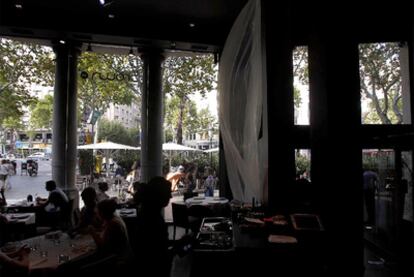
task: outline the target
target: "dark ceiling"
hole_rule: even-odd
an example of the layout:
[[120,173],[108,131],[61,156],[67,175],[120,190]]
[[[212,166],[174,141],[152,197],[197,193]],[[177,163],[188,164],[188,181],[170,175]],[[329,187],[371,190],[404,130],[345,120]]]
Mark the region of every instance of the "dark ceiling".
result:
[[72,39],[89,42],[139,46],[146,46],[150,44],[165,47],[189,48],[189,50],[210,51],[223,44],[233,22],[247,1],[242,0],[107,0],[104,6],[97,0],[0,0],[0,35],[43,38],[47,39],[52,38]]
[[[198,52],[214,52],[220,50],[235,19],[248,0],[106,0],[107,4],[103,5],[97,0],[0,0],[0,36],[5,36],[42,39],[44,44],[54,39],[68,39],[95,44],[114,45],[141,47],[158,47],[167,49],[186,50]],[[267,32],[271,33],[271,37],[277,40],[280,33],[288,31],[294,44],[304,44],[313,34],[323,31],[328,37],[332,35],[340,39],[363,41],[377,40],[381,41],[404,40],[412,31],[414,9],[412,0],[397,0],[381,3],[375,0],[343,1],[262,0],[266,5],[265,15],[267,15]]]

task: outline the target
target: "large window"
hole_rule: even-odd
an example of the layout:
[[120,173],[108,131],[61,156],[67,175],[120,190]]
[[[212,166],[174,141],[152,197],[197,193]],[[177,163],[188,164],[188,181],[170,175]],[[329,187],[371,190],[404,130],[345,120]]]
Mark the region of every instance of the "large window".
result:
[[311,150],[309,149],[295,149],[295,159],[296,175],[296,179],[306,179],[311,182],[311,176],[310,172],[311,164]]
[[295,125],[309,125],[309,89],[308,66],[308,47],[304,46],[298,46],[293,51],[293,65],[294,87],[294,121]]
[[381,43],[359,44],[360,71],[361,103],[361,119],[363,124],[411,124],[410,98],[409,93],[408,48],[405,43]]

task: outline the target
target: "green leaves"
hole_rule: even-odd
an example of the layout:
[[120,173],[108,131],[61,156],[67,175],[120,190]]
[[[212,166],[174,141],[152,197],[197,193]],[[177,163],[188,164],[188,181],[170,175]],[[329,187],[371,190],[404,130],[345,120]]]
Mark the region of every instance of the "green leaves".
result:
[[171,97],[166,103],[166,110],[165,119],[167,134],[174,133],[175,138],[178,143],[182,143],[183,135],[186,131],[183,128],[194,131],[199,127],[199,122],[197,122],[197,112],[194,104],[189,100],[189,96],[195,94],[199,94],[204,97],[205,94],[216,88],[217,72],[217,68],[214,64],[214,60],[212,55],[197,55],[193,56],[178,56],[169,57],[164,63],[164,82],[163,86],[164,92]]
[[23,44],[19,42],[0,38],[0,106],[2,107],[0,111],[0,124],[4,127],[5,121],[9,122],[8,126],[12,122],[21,121],[20,119],[23,114],[22,108],[30,104],[34,101],[34,97],[29,94],[33,84],[46,85],[51,85],[54,77],[54,65],[53,60],[54,54],[50,48],[37,45],[27,44]]
[[137,146],[138,140],[139,131],[136,129],[126,129],[121,123],[114,121],[108,121],[102,118],[99,122],[99,130],[98,132],[99,136],[99,140],[111,141],[116,143],[133,146]]
[[359,48],[360,68],[360,83],[362,94],[362,101],[369,100],[368,111],[363,115],[363,123],[370,124],[401,124],[403,120],[402,115],[402,96],[401,87],[400,54],[400,46],[396,43],[373,43],[369,44],[360,44]]
[[53,104],[53,96],[49,95],[47,95],[42,99],[38,100],[37,102],[32,104],[30,107],[31,112],[30,121],[30,127],[34,129],[41,128],[51,128],[52,126]]
[[80,58],[78,67],[80,72],[87,72],[88,78],[79,77],[79,83],[78,96],[81,102],[82,107],[87,107],[100,112],[104,113],[111,103],[118,105],[128,105],[139,97],[140,91],[140,87],[142,76],[142,63],[138,56],[125,56],[84,52]]

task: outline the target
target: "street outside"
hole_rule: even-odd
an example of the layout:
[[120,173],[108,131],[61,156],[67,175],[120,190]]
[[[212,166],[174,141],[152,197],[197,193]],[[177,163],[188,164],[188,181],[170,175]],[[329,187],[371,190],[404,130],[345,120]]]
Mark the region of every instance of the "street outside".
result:
[[47,197],[48,193],[45,189],[45,181],[52,179],[51,160],[47,161],[38,161],[38,174],[31,177],[26,171],[21,172],[21,163],[27,161],[24,159],[16,159],[17,168],[16,175],[12,176],[10,180],[11,185],[11,189],[6,190],[5,195],[8,204],[12,204],[18,201],[26,199],[29,194],[33,196],[33,200],[37,196],[43,197]]
[[[8,204],[12,204],[22,200],[25,200],[29,194],[33,196],[33,200],[38,196],[43,197],[47,199],[48,193],[45,189],[45,182],[52,179],[52,175],[51,160],[46,161],[42,160],[38,160],[38,174],[31,177],[26,171],[21,172],[21,163],[27,161],[24,159],[16,159],[17,166],[17,170],[16,175],[11,177],[11,189],[6,190],[5,194]],[[166,221],[172,221],[171,204],[169,204],[166,208],[164,213]],[[117,192],[110,189],[107,193],[112,197],[117,196]],[[83,206],[83,202],[80,200],[80,206]],[[176,201],[175,196],[171,201]]]

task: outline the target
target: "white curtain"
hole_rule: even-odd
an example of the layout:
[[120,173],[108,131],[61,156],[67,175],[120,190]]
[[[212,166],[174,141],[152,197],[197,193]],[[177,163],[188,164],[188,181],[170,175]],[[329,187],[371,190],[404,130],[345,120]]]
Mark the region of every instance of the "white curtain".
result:
[[234,199],[245,202],[251,202],[253,197],[260,202],[266,202],[267,198],[268,139],[266,72],[266,60],[265,45],[263,37],[260,0],[251,0],[246,5],[236,20],[226,41],[220,61],[219,76],[219,100],[220,126],[229,180]]

